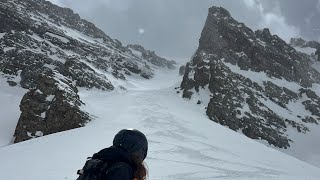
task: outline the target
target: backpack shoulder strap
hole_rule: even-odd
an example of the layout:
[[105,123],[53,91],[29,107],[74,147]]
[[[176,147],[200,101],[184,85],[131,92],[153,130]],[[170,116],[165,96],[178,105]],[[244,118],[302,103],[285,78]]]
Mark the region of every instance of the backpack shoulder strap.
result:
[[98,159],[93,159],[92,157],[88,157],[86,162],[83,168],[77,171],[78,176],[79,175],[82,175],[86,173],[97,173],[106,172],[108,168],[109,165],[108,162]]

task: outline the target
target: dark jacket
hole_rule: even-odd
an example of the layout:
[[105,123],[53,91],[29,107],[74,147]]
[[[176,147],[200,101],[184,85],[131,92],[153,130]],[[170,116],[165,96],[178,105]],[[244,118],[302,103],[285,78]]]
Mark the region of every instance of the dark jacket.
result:
[[135,177],[133,177],[133,173],[136,169],[133,162],[129,159],[129,154],[120,148],[112,146],[108,148],[106,148],[93,155],[93,159],[99,159],[108,162],[108,171],[105,178],[107,180],[131,180]]

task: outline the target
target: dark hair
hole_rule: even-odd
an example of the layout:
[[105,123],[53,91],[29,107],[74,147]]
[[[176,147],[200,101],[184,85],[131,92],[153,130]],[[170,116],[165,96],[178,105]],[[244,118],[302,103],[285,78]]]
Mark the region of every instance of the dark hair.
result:
[[146,180],[148,176],[148,171],[147,166],[143,161],[143,159],[142,161],[140,157],[139,159],[139,155],[133,154],[131,157],[134,164],[136,168],[134,174],[134,178],[137,178],[139,180]]

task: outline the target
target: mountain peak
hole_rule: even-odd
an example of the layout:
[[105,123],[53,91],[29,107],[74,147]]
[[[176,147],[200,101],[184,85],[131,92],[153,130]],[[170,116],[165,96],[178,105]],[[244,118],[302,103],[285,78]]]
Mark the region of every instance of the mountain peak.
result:
[[[308,125],[311,123],[317,124],[320,119],[320,98],[316,94],[317,90],[311,89],[314,83],[320,83],[320,73],[311,66],[309,57],[300,54],[291,46],[276,35],[272,35],[269,29],[267,28],[254,32],[243,24],[237,21],[231,17],[229,12],[223,8],[217,7],[211,7],[199,41],[199,46],[192,60],[186,66],[185,72],[181,86],[183,90],[183,97],[192,99],[197,98],[202,102],[207,102],[202,97],[201,92],[206,91],[210,94],[206,110],[208,117],[212,120],[226,126],[235,131],[240,131],[249,137],[255,139],[262,139],[277,147],[284,148],[290,147],[291,138],[286,132],[288,128],[292,128],[301,133],[305,133],[310,130]],[[308,111],[308,113],[284,116],[278,109],[281,109],[289,114],[297,110],[292,109],[291,102],[295,103]],[[307,101],[304,97],[312,98]]]
[[211,6],[213,7],[209,8],[209,14],[211,14],[215,17],[220,18],[231,18],[231,16],[229,12],[224,8],[223,7]]
[[269,29],[270,28],[265,28],[261,30],[257,30],[255,33],[261,36],[267,37],[271,37],[272,35]]

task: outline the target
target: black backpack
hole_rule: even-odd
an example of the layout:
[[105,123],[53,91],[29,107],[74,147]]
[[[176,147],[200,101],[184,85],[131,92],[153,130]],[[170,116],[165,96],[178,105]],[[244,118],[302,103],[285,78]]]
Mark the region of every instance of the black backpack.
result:
[[77,174],[80,176],[76,179],[79,180],[103,180],[106,175],[108,168],[108,163],[105,161],[98,159],[93,159],[92,157],[88,157],[86,162],[83,168],[77,171]]

